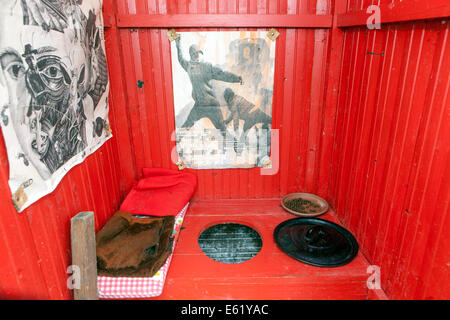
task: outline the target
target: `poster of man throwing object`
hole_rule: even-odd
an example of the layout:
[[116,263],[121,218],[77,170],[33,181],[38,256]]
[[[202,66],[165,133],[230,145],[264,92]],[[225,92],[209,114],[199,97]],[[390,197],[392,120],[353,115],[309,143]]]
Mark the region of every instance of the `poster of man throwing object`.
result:
[[270,39],[265,31],[223,31],[221,32],[181,32],[176,39],[171,42],[172,66],[176,135],[178,157],[188,168],[205,169],[262,167],[269,160],[270,151],[271,122],[274,72],[275,41]]

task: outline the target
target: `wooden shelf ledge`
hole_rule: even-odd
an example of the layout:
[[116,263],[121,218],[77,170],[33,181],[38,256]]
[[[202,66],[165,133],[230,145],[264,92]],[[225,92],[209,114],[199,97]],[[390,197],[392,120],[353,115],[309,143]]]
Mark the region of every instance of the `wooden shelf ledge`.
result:
[[268,27],[289,28],[331,28],[332,24],[332,15],[325,15],[303,14],[297,15],[280,14],[269,15],[247,14],[169,14],[165,15],[153,14],[117,14],[116,19],[117,27],[122,28],[264,28]]
[[[446,0],[405,0],[401,2],[387,4],[380,6],[380,12],[381,24],[386,23],[390,23],[410,21],[441,18],[446,18],[450,16],[450,3]],[[337,15],[337,26],[342,28],[347,27],[363,26],[367,24],[367,19],[374,13],[368,12],[367,14],[366,9],[353,12],[342,13]]]

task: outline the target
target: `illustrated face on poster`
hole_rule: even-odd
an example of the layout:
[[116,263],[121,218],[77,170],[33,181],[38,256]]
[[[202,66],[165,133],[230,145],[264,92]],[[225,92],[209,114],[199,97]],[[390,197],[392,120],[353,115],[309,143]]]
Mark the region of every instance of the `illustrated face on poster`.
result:
[[101,0],[4,0],[0,9],[0,120],[8,154],[10,173],[9,183],[16,208],[21,211],[42,196],[54,190],[67,171],[97,149],[111,136],[109,130],[107,97],[109,89],[103,34],[103,24],[101,16]]
[[178,156],[188,168],[206,169],[215,168],[244,168],[265,166],[269,158],[270,148],[271,124],[275,50],[275,42],[267,37],[268,31],[241,31],[224,32],[180,32],[178,38],[171,42],[172,68],[177,149]]

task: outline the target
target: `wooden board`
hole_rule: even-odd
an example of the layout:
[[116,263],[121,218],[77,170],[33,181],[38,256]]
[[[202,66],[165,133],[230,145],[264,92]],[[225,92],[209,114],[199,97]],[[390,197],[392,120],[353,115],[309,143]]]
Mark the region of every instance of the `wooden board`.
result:
[[[366,285],[368,261],[360,254],[349,264],[336,268],[323,268],[307,265],[289,257],[278,248],[273,239],[273,230],[281,222],[296,217],[284,211],[280,206],[280,199],[270,200],[236,200],[194,201],[188,210],[168,274],[163,294],[156,299],[303,299],[368,299],[368,290]],[[203,253],[198,243],[198,237],[205,228],[220,222],[234,222],[247,225],[255,229],[262,236],[263,244],[261,251],[253,258],[245,262],[234,264],[226,264],[212,260]],[[339,223],[332,211],[320,217],[321,218]]]
[[98,300],[97,285],[97,273],[96,252],[95,231],[94,212],[81,212],[71,219],[71,235],[72,257],[72,277],[79,277],[79,286],[74,286],[74,300]]

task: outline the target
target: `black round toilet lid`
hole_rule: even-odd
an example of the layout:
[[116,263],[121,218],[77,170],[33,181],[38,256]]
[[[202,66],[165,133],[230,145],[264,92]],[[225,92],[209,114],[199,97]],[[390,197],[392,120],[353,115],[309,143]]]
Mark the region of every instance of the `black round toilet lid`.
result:
[[326,220],[315,218],[294,218],[281,223],[274,229],[274,241],[281,250],[293,258],[305,263],[316,266],[325,267],[336,267],[344,265],[350,262],[356,257],[359,247],[357,242],[353,235],[346,229],[332,222]]

